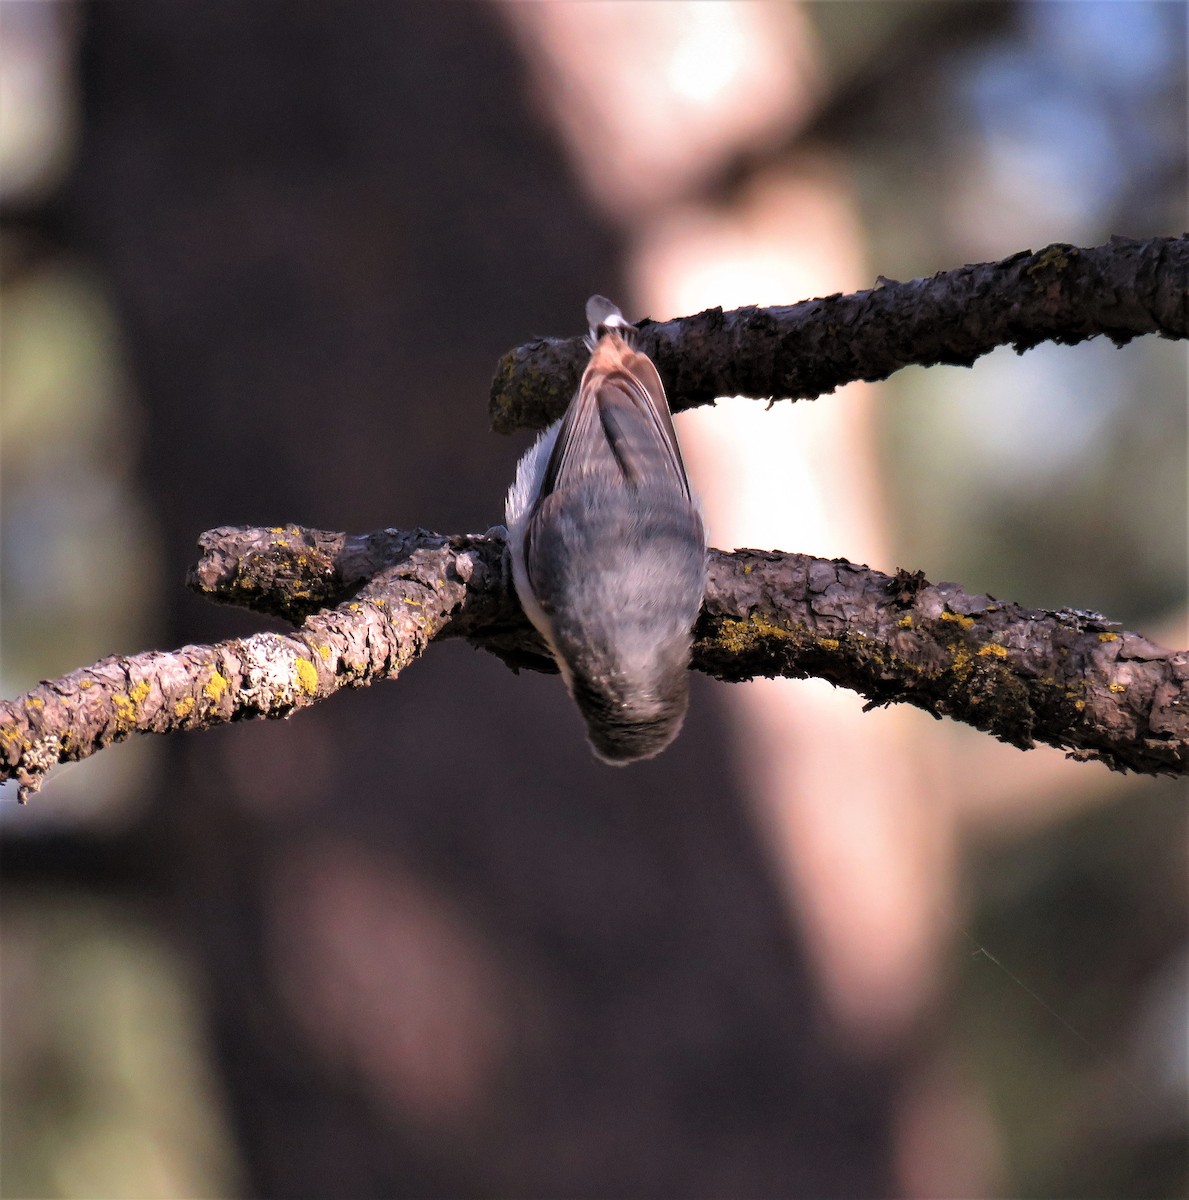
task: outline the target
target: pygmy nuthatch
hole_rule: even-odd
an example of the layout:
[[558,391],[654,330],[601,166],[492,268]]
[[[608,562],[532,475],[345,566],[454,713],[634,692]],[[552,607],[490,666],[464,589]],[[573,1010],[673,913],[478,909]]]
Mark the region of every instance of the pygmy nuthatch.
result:
[[608,763],[623,764],[657,755],[678,735],[688,704],[688,675],[693,627],[703,601],[707,571],[707,548],[702,518],[691,493],[661,380],[651,359],[633,347],[635,330],[609,300],[595,295],[587,304],[591,358],[564,417],[546,430],[521,460],[505,508],[515,588],[525,612],[552,651],[568,689],[583,714],[594,753]]

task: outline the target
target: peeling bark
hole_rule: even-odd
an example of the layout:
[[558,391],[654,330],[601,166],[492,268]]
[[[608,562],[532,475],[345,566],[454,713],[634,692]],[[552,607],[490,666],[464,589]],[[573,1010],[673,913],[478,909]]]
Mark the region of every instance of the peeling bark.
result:
[[[977,358],[1004,344],[1022,352],[1046,340],[1070,345],[1104,334],[1119,346],[1144,333],[1179,339],[1189,336],[1189,237],[1136,240],[1117,238],[1105,245],[1084,249],[1057,243],[1035,253],[1026,251],[994,263],[974,264],[908,282],[881,279],[876,289],[767,308],[716,309],[664,322],[641,321],[639,345],[656,363],[674,412],[711,403],[721,396],[810,399],[850,382],[883,380],[906,365],[972,365]],[[510,351],[499,361],[492,386],[489,417],[496,432],[543,427],[563,414],[589,356],[581,337],[536,339]]]
[[[867,696],[870,707],[902,702],[972,725],[1024,750],[1041,741],[1122,771],[1156,774],[1189,773],[1189,652],[1166,650],[1095,612],[1030,610],[903,571],[891,576],[846,561],[741,549],[713,552],[706,601],[696,629],[693,667],[730,682],[760,675],[823,678]],[[437,637],[461,637],[498,655],[514,669],[556,670],[518,605],[505,565],[503,538],[497,533],[456,537],[396,529],[355,536],[289,526],[270,529],[224,527],[204,534],[188,585],[211,599],[285,617],[300,625],[292,634],[263,633],[210,645],[106,659],[0,704],[0,779],[17,779],[25,800],[55,764],[83,758],[134,733],[162,733],[210,727],[248,718],[283,718],[336,692],[395,677]]]

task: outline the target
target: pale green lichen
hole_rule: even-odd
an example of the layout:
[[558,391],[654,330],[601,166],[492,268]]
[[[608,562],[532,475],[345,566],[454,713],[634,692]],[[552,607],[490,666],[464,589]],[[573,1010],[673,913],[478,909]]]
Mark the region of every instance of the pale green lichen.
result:
[[1053,244],[1048,247],[1039,255],[1034,263],[1028,268],[1027,273],[1033,275],[1046,268],[1065,269],[1069,264],[1069,256],[1068,251],[1072,248],[1058,244]]

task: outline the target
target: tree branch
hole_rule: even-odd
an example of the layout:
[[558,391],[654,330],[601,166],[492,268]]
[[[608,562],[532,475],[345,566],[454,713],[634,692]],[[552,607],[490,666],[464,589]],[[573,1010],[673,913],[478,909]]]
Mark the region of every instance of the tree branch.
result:
[[[706,600],[696,630],[693,667],[731,682],[759,675],[816,676],[866,695],[872,707],[901,701],[972,725],[1022,749],[1042,741],[1116,769],[1152,774],[1189,773],[1189,652],[1170,652],[1092,612],[1030,610],[902,572],[892,577],[850,562],[751,550],[713,551]],[[223,528],[204,533],[188,585],[212,599],[282,616],[300,625],[292,634],[263,633],[211,645],[109,658],[0,704],[0,779],[17,779],[24,800],[57,762],[79,760],[134,733],[162,733],[210,727],[252,717],[283,718],[340,690],[396,677],[436,637],[462,637],[500,656],[515,669],[556,670],[520,609],[506,571],[502,535],[445,537],[420,529],[351,536],[289,526],[270,529]]]
[[[489,614],[506,589],[493,587],[484,572],[499,571],[501,546],[481,553],[467,549],[472,539],[446,539],[424,532],[385,531],[359,539],[288,527],[264,530],[216,529],[199,540],[205,556],[191,572],[190,586],[219,600],[304,621],[293,634],[261,633],[212,645],[187,646],[175,651],[111,657],[54,681],[45,681],[15,701],[0,703],[0,780],[18,779],[23,802],[55,763],[79,760],[134,733],[165,733],[212,727],[252,717],[282,718],[338,691],[397,676],[453,620],[462,628],[474,609]],[[354,598],[319,612],[322,601],[350,594]]]
[[[902,701],[973,725],[1023,749],[1043,741],[1118,770],[1181,774],[1189,772],[1189,653],[1168,651],[1094,613],[1032,611],[902,572],[893,577],[839,560],[745,550],[712,553],[710,580],[694,648],[693,666],[726,681],[761,675],[818,676],[866,695],[872,706]],[[19,780],[23,801],[55,764],[87,756],[132,734],[206,728],[250,717],[285,717],[340,690],[394,677],[437,636],[465,637],[518,669],[557,670],[510,588],[502,538],[387,530],[356,537],[289,526],[275,529],[224,528],[205,533],[189,585],[214,599],[282,616],[300,628],[172,651],[109,658],[0,704],[0,779]],[[1189,331],[1189,243],[1189,238],[1127,241],[1085,250],[1059,245],[906,283],[883,280],[876,290],[767,309],[714,310],[661,324],[642,322],[640,344],[656,361],[676,410],[710,402],[720,395],[812,397],[855,379],[881,379],[908,363],[970,363],[999,344],[1023,350],[1045,340],[1072,343],[1105,333],[1120,345],[1141,333],[1183,338]],[[497,429],[544,425],[564,411],[588,356],[580,338],[530,342],[505,356],[492,386],[492,419]]]
[[[906,365],[969,365],[1001,344],[1022,352],[1044,341],[1072,344],[1103,334],[1121,346],[1137,335],[1156,333],[1169,338],[1189,337],[1189,235],[1185,238],[1121,239],[1088,250],[1057,243],[1037,253],[1022,252],[996,263],[975,264],[905,283],[883,279],[875,289],[770,308],[747,307],[724,313],[720,308],[661,323],[641,321],[639,345],[656,363],[675,412],[710,403],[720,396],[811,399],[854,380],[880,381]],[[563,414],[589,356],[580,337],[534,339],[501,358],[491,388],[490,417],[497,432],[543,427]]]

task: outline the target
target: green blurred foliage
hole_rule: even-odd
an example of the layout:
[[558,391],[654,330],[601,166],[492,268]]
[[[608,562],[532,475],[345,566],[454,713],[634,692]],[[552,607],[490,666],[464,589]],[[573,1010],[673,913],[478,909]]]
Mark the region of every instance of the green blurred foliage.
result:
[[208,1070],[197,997],[180,959],[131,912],[84,896],[37,892],[20,901],[5,901],[0,944],[0,999],[5,1017],[0,1028],[0,1155],[4,1163],[0,1191],[6,1197],[75,1197],[79,1200],[132,1197],[229,1197],[238,1191],[234,1162]]

